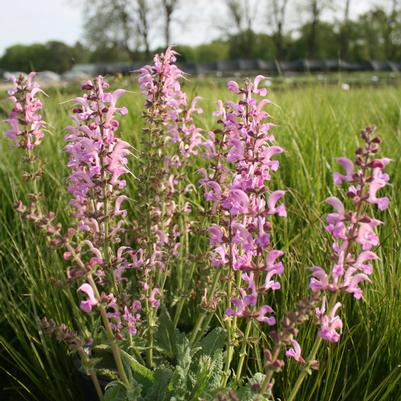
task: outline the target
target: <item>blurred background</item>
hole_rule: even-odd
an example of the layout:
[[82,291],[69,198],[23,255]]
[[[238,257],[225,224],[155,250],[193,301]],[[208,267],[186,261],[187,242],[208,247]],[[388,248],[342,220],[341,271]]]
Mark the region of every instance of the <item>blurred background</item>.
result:
[[11,72],[47,71],[41,77],[50,81],[82,79],[86,76],[101,73],[126,73],[150,60],[153,53],[173,44],[181,56],[180,61],[184,70],[193,74],[214,73],[218,75],[261,70],[273,75],[277,73],[315,71],[364,71],[368,70],[401,71],[401,0],[163,0],[2,0],[0,18],[0,76],[7,79]]

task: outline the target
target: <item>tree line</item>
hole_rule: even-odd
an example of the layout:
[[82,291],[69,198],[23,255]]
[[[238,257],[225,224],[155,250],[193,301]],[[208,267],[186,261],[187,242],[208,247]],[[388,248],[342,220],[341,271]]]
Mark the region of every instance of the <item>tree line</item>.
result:
[[[179,39],[176,48],[181,54],[183,62],[206,62],[235,59],[292,60],[304,58],[315,59],[343,59],[349,61],[357,61],[369,59],[386,60],[399,60],[401,56],[401,0],[382,0],[355,18],[351,18],[351,8],[360,0],[218,0],[214,1],[198,0],[108,0],[87,0],[85,8],[84,42],[70,46],[58,41],[52,41],[42,44],[10,46],[0,60],[0,69],[25,71],[32,70],[50,70],[61,73],[68,70],[76,63],[96,62],[139,61],[149,60],[151,53],[160,49],[160,42],[164,43],[163,47],[171,45],[174,29],[185,23],[179,15],[191,4],[201,5],[203,13],[213,16],[215,7],[221,14],[218,19],[211,17],[210,24],[218,25],[220,38],[198,46],[179,45]],[[295,14],[297,23],[290,23]]]

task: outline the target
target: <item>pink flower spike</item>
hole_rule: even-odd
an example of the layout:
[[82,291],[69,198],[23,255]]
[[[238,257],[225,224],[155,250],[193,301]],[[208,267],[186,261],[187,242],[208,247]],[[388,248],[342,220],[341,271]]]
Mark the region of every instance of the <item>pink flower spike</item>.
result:
[[288,357],[292,358],[296,361],[301,364],[304,364],[305,362],[304,358],[301,355],[301,348],[299,343],[294,339],[292,339],[291,342],[293,346],[293,347],[288,349],[285,354]]
[[82,301],[80,302],[80,306],[81,310],[87,313],[91,311],[93,306],[97,305],[98,303],[97,299],[95,297],[93,289],[89,284],[85,283],[84,282],[77,290],[77,292],[82,292],[86,294],[88,298],[86,299],[88,300]]

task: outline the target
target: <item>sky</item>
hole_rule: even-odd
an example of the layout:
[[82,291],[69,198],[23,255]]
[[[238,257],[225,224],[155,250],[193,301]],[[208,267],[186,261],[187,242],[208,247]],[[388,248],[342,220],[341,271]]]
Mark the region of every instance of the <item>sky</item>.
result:
[[[7,47],[18,43],[25,44],[44,42],[51,40],[60,40],[69,44],[73,44],[82,38],[84,21],[83,14],[83,6],[84,0],[0,0],[0,56]],[[221,35],[219,27],[224,21],[224,7],[223,0],[182,0],[183,7],[177,14],[176,18],[180,22],[172,32],[172,41],[176,44],[189,44],[196,45],[207,42]],[[353,0],[351,13],[353,17],[367,10],[371,4],[380,4],[383,0]],[[294,25],[298,20],[298,13],[294,9],[289,16],[289,24]],[[163,45],[158,34],[151,38],[154,46]],[[206,6],[213,2],[213,10]],[[259,3],[263,0],[253,0]],[[325,18],[331,18],[328,14]]]

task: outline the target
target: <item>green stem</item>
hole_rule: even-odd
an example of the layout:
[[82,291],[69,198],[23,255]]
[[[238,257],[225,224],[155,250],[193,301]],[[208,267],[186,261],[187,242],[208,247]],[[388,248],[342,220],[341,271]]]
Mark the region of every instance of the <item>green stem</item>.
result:
[[[178,323],[182,313],[183,307],[187,299],[183,294],[177,306],[173,322],[175,327],[176,327]],[[182,285],[178,288],[183,292],[181,293],[185,294],[187,289],[187,285],[185,284],[189,283],[190,285],[195,269],[194,264],[192,264],[189,275]]]
[[[293,401],[295,398],[304,380],[308,373],[309,367],[309,363],[307,363],[307,364],[303,369],[298,377],[297,381],[295,383],[287,400],[288,401]],[[311,352],[308,358],[308,362],[312,361],[312,360],[316,359],[316,355],[319,348],[323,340],[319,337],[317,337]]]
[[234,330],[231,328],[235,326],[235,322],[236,318],[232,319],[234,320],[232,323],[231,318],[227,321],[227,334],[228,332],[227,341],[227,349],[225,365],[222,381],[222,386],[224,389],[227,385],[228,380],[230,375],[230,368],[234,353],[234,348],[232,334]]
[[[270,367],[269,367],[264,380],[261,386],[261,394],[265,394],[273,376],[274,370]],[[280,353],[281,349],[281,343],[277,342],[273,350],[272,355],[272,361],[276,361]]]
[[247,355],[247,345],[250,332],[252,325],[252,320],[250,317],[249,319],[246,326],[245,333],[242,343],[240,351],[240,357],[237,368],[236,375],[236,383],[238,384],[240,381],[241,376],[244,362]]
[[[120,349],[115,342],[114,336],[112,330],[105,308],[99,303],[97,306],[102,318],[103,324],[105,329],[106,335],[110,343],[113,356],[117,369],[119,375],[121,379],[125,384],[130,384],[124,368],[122,361]],[[94,290],[95,296],[100,301],[100,295],[95,282],[94,282],[93,278],[89,273],[88,277],[88,281],[91,286]]]
[[149,297],[147,295],[146,300],[146,305],[147,323],[148,327],[147,328],[147,341],[146,354],[146,358],[147,366],[150,368],[154,367],[153,366],[153,345],[154,347],[153,340],[153,311],[150,306],[148,300]]
[[[199,316],[192,331],[190,339],[190,343],[192,346],[196,342],[198,335],[199,331],[202,335],[203,330],[202,329],[202,324],[206,317],[210,312],[206,310],[204,310],[200,316],[199,314]],[[214,278],[208,299],[208,303],[211,301],[215,293],[221,273],[221,270],[217,270],[219,271],[215,274]]]
[[98,379],[96,373],[94,369],[91,369],[89,373],[94,386],[99,399],[99,401],[104,401],[104,399],[103,392]]
[[190,345],[192,346],[196,341],[198,332],[199,332],[202,325],[203,321],[208,313],[209,312],[205,310],[198,318],[191,334],[190,341]]

